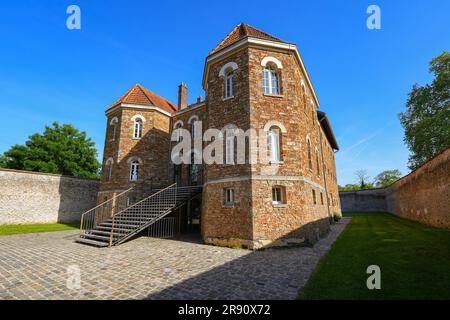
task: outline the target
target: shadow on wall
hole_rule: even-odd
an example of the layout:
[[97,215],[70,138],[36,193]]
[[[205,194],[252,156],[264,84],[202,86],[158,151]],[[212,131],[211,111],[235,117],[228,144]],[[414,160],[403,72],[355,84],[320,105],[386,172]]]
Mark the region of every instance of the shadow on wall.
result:
[[[293,299],[297,297],[299,287],[305,285],[310,273],[321,257],[317,253],[319,245],[305,244],[303,250],[298,250],[298,246],[265,248],[255,251],[219,248],[210,251],[210,257],[200,263],[212,266],[209,270],[150,295],[146,298],[151,300],[170,299],[175,300],[190,299]],[[291,238],[295,236],[309,234],[322,223],[330,224],[328,219],[323,219],[308,224],[280,238]],[[220,257],[225,250],[235,250],[236,259],[222,264]],[[196,269],[199,263],[198,259],[185,260],[183,268],[192,271]],[[175,276],[180,270],[164,270],[167,277]]]
[[58,190],[59,194],[59,203],[57,217],[57,223],[80,223],[81,215],[88,210],[96,206],[97,196],[99,190],[100,184],[99,180],[86,179],[63,176],[61,176],[59,180],[59,186]]

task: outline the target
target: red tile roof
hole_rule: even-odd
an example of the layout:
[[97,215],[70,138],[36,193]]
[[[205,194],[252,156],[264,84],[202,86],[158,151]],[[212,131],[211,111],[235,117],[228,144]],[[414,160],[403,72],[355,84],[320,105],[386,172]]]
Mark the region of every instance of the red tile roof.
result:
[[244,23],[240,23],[209,53],[212,54],[219,51],[244,38],[249,37],[253,37],[268,40],[280,42],[287,43],[287,42],[271,35]]
[[139,84],[136,84],[124,94],[124,95],[111,105],[111,107],[115,106],[121,103],[133,104],[151,106],[155,106],[160,108],[171,113],[178,110],[177,106],[166,99],[158,95],[143,87]]

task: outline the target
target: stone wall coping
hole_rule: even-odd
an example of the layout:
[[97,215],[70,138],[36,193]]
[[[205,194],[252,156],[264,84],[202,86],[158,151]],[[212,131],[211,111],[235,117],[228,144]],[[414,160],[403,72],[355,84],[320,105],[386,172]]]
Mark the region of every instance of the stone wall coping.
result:
[[31,171],[14,169],[0,168],[0,172],[18,173],[21,174],[28,174],[46,176],[51,176],[55,177],[66,178],[82,180],[87,180],[91,181],[100,182],[100,179],[88,178],[79,177],[66,175],[60,174],[47,173]]
[[[383,188],[378,188],[359,190],[353,190],[339,191],[339,194],[343,194],[348,193],[348,194],[355,193],[368,192],[375,191],[373,192],[380,191],[388,191],[393,188],[395,188],[400,185],[407,182],[404,182],[408,180],[413,178],[412,177],[416,175],[420,175],[427,167],[439,165],[442,161],[443,163],[448,156],[450,159],[450,147],[443,150],[437,154],[421,166],[416,169],[408,174],[400,178],[400,179],[388,186]],[[441,159],[435,163],[436,159],[443,157]],[[449,153],[446,155],[444,154]]]

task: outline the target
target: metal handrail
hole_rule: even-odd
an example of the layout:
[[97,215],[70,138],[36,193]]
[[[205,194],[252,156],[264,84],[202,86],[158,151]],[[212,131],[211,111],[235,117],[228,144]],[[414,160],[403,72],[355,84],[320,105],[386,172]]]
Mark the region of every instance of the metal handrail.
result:
[[[130,213],[131,217],[136,220],[141,224],[145,224],[150,221],[159,219],[170,209],[176,206],[177,194],[177,190],[176,183],[175,183],[157,192],[152,194],[121,211],[113,214],[112,218],[110,235],[109,242],[109,246],[113,246],[116,217],[117,216],[124,213]],[[125,235],[121,238],[115,239],[116,242],[128,237],[138,231],[141,226],[140,224],[134,232]],[[168,191],[172,188],[175,192],[165,197],[164,192]],[[149,220],[147,216],[149,212],[152,213],[152,210],[156,216],[152,219],[151,215]],[[149,202],[156,199],[156,203]],[[134,209],[137,212],[133,212]]]
[[[91,213],[95,213],[97,209],[103,207],[111,202],[116,203],[116,202],[118,198],[134,189],[134,186],[126,190],[101,203],[93,208],[85,212],[81,215],[80,228],[80,235],[82,235],[84,230],[85,231],[94,227],[94,220],[93,222],[94,217],[91,217],[90,221],[87,222],[87,227],[83,228],[85,223],[87,219],[86,216]],[[113,205],[112,210],[116,209]]]

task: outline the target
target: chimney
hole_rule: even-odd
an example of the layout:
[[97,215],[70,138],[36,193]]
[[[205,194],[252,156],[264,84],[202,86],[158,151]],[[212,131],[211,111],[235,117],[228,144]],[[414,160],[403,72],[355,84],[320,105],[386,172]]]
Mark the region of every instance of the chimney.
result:
[[203,97],[200,95],[197,99],[197,103],[196,101],[197,104],[202,102],[203,101]]
[[182,82],[179,86],[178,93],[178,109],[180,110],[186,108],[188,104],[187,102],[188,94],[188,89],[186,84]]

